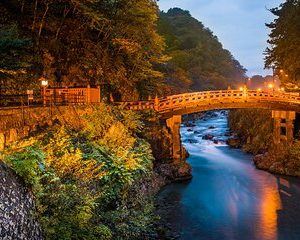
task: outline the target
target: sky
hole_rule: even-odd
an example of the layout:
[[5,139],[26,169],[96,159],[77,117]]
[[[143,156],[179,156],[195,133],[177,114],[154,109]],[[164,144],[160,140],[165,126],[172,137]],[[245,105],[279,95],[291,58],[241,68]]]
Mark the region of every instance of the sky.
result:
[[269,30],[264,24],[270,22],[275,18],[267,9],[279,6],[285,0],[159,0],[158,4],[159,4],[161,10],[166,11],[170,8],[179,7],[185,10],[189,10],[193,17],[199,20],[207,27],[211,29],[223,45],[224,48],[228,49],[239,62],[248,70],[247,75],[250,76],[258,74],[263,75],[271,74],[271,70],[264,70],[264,57],[263,53],[267,46],[267,42]]

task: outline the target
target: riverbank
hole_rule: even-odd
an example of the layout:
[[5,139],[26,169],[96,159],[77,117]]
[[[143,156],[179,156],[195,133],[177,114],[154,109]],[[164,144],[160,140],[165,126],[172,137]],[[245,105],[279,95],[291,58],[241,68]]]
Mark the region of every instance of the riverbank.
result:
[[[158,120],[156,114],[149,112],[143,114],[122,110],[116,107],[102,104],[98,106],[79,106],[74,114],[69,113],[65,116],[61,116],[65,121],[55,121],[52,125],[33,133],[28,137],[9,146],[2,153],[3,161],[24,180],[24,187],[34,195],[36,205],[34,214],[41,226],[45,239],[126,239],[157,239],[156,228],[157,216],[155,215],[153,197],[161,187],[173,181],[178,181],[190,177],[190,167],[184,160],[179,164],[175,164],[170,156],[170,135],[167,129]],[[163,152],[164,161],[157,157]],[[156,146],[149,140],[156,142]],[[22,225],[22,220],[18,223]]]
[[300,177],[300,142],[297,141],[291,144],[285,144],[283,143],[276,146],[270,147],[268,151],[264,154],[259,154],[254,157],[253,160],[257,168],[274,173],[289,176]]
[[228,141],[229,145],[234,148],[240,148],[249,153],[254,154],[253,161],[258,169],[264,170],[272,173],[300,177],[300,144],[298,140],[292,143],[287,143],[283,142],[279,144],[273,144],[273,119],[270,111],[262,110],[232,110],[229,114],[228,118],[230,130],[235,134]]
[[220,142],[216,143],[212,140],[202,138],[208,134],[213,135],[215,139],[222,139],[226,141],[228,133],[227,121],[226,117],[219,114],[214,118],[193,120],[187,126],[183,124],[181,128],[182,141],[190,154],[188,161],[193,170],[193,177],[190,181],[182,183],[173,183],[164,187],[158,194],[156,203],[158,214],[162,217],[158,223],[160,227],[161,239],[175,239],[186,240],[195,239],[199,240],[216,239],[230,240],[234,239],[257,240],[282,239],[298,239],[300,235],[300,224],[298,220],[300,215],[300,210],[297,204],[300,198],[300,181],[296,179],[274,175],[267,172],[258,170],[252,163],[252,156],[239,149],[232,149],[226,143]]

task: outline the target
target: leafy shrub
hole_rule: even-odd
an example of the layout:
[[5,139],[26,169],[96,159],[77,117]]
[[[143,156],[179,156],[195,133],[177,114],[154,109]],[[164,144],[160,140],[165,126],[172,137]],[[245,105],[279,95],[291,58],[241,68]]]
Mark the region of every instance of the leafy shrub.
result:
[[81,129],[73,129],[69,126],[54,126],[49,132],[36,136],[32,139],[22,141],[5,153],[5,160],[19,175],[23,177],[27,185],[32,187],[36,198],[37,212],[45,234],[46,239],[101,239],[105,240],[114,239],[140,239],[154,218],[148,206],[152,206],[151,201],[142,196],[132,196],[131,189],[135,188],[140,189],[136,185],[149,179],[151,175],[153,158],[150,146],[146,141],[137,137],[137,133],[142,125],[134,113],[102,104],[93,109],[93,111],[87,110],[87,114],[82,115],[80,121],[83,123]]
[[34,146],[30,147],[25,147],[22,151],[18,151],[11,155],[5,156],[5,160],[16,172],[19,175],[24,178],[25,184],[29,187],[31,187],[38,183],[40,179],[40,177],[44,168],[44,155],[42,151],[38,148]]

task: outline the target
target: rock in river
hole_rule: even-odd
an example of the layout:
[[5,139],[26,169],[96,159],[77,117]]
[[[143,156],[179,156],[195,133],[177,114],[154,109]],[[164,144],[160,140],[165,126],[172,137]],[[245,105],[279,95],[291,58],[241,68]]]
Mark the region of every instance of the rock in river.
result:
[[207,140],[211,140],[215,137],[214,136],[210,134],[207,134],[203,136],[202,139]]
[[198,143],[198,141],[194,139],[187,139],[182,142],[187,143],[189,143],[193,144]]
[[231,147],[234,148],[239,148],[241,145],[241,143],[239,139],[237,138],[229,138],[226,143]]
[[194,127],[197,125],[195,123],[191,122],[188,122],[184,123],[184,126],[187,127]]

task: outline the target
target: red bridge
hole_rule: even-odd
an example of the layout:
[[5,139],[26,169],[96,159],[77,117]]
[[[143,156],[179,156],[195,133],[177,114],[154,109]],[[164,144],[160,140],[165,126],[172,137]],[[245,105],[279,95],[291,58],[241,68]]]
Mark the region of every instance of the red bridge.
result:
[[274,91],[266,92],[251,90],[221,90],[217,91],[208,91],[188,93],[158,98],[147,101],[125,102],[118,103],[126,109],[135,110],[153,109],[161,113],[164,118],[168,118],[174,115],[181,115],[198,112],[209,110],[245,108],[259,108],[275,110],[283,110],[300,111],[300,98],[299,93],[289,93],[281,91]]

